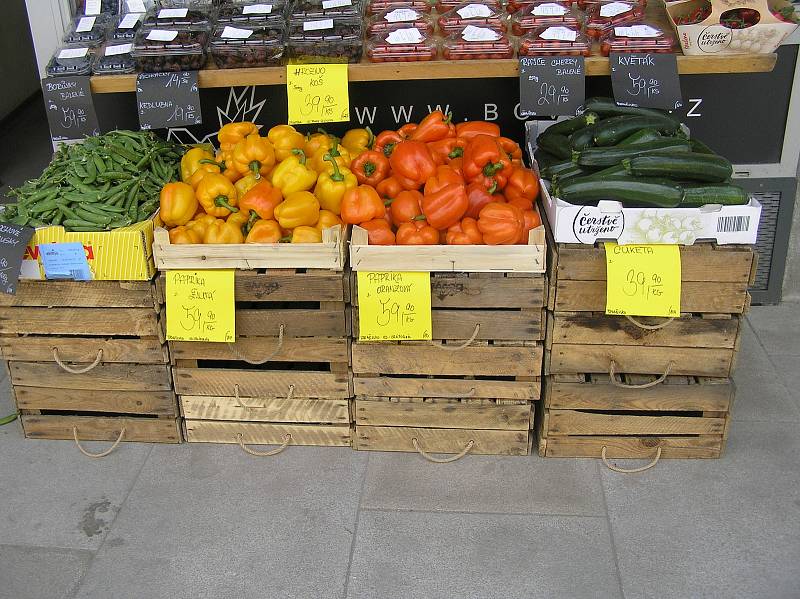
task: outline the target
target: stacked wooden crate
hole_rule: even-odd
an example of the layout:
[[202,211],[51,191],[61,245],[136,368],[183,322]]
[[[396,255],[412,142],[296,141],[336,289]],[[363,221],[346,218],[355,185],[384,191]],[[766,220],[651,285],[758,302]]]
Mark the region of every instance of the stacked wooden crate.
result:
[[123,282],[113,281],[21,281],[15,295],[0,295],[0,340],[3,358],[7,361],[25,435],[31,438],[179,443],[181,439],[175,395],[172,387],[163,322],[158,310],[155,287],[152,281]]
[[[354,342],[352,348],[355,430],[354,447],[359,450],[416,451],[423,453],[528,455],[530,448],[533,420],[532,401],[539,399],[546,286],[544,274],[544,229],[533,230],[529,246],[497,247],[480,246],[376,247],[367,245],[361,230],[354,228],[351,250]],[[359,313],[356,271],[426,271],[431,272],[432,341],[359,342]]]
[[681,247],[681,317],[675,320],[605,315],[606,281],[604,245],[552,244],[549,263],[550,293],[548,306],[550,313],[545,354],[544,398],[539,427],[539,451],[542,456],[566,457],[619,457],[708,458],[721,456],[727,436],[734,393],[732,379],[743,321],[750,300],[747,290],[755,270],[756,257],[751,246],[721,246],[709,242]]

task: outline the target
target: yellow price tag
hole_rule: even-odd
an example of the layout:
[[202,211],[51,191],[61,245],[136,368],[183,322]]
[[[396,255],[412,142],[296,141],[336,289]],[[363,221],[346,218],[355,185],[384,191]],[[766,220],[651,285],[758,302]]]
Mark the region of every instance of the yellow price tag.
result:
[[359,328],[359,341],[432,340],[430,273],[424,272],[372,272],[358,271]]
[[175,270],[167,272],[166,295],[167,321],[167,340],[186,341],[235,342],[235,334],[234,270]]
[[608,241],[605,246],[607,273],[607,291],[606,314],[637,316],[680,317],[681,280],[681,263],[679,247],[675,245],[619,245]]
[[291,64],[287,68],[288,123],[292,125],[301,124],[317,124],[350,121],[348,78],[348,64]]

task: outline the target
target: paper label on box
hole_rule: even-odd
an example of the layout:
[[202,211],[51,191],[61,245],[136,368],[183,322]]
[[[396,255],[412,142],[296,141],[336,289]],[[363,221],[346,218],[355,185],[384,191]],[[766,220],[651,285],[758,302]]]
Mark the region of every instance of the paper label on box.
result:
[[614,31],[616,36],[620,37],[637,38],[653,38],[658,37],[662,34],[659,30],[647,25],[633,25],[635,26],[623,27],[615,27]]
[[303,22],[303,31],[313,31],[322,30],[333,29],[333,19],[324,19],[326,20],[309,21]]
[[132,43],[127,43],[125,44],[120,44],[116,45],[106,46],[104,52],[105,56],[112,56],[130,53],[132,49],[133,45]]
[[127,12],[132,13],[141,13],[146,12],[146,8],[144,0],[126,0]]
[[123,30],[130,29],[136,26],[142,16],[140,13],[129,13],[123,17],[123,19],[119,22],[118,29]]
[[322,0],[322,8],[325,10],[333,8],[336,8],[348,6],[352,6],[352,0]]
[[87,281],[93,278],[87,261],[86,252],[82,243],[78,242],[69,242],[67,243],[43,243],[39,245],[40,255],[46,279]]
[[386,41],[390,44],[414,44],[422,41],[423,37],[420,31],[416,28],[406,28],[390,32],[386,37]]
[[419,17],[419,13],[412,9],[402,8],[398,8],[387,13],[384,18],[389,23],[413,21]]
[[224,39],[246,39],[252,36],[253,30],[249,29],[245,29],[228,26],[225,26],[220,36]]
[[58,59],[67,59],[78,58],[86,56],[88,52],[88,48],[85,47],[81,48],[66,48],[61,50],[58,55]]
[[635,316],[680,317],[681,281],[681,258],[678,245],[619,245],[613,242],[606,242],[604,246],[605,250],[607,279],[606,314]]
[[101,11],[101,0],[86,0],[85,4],[84,13],[86,15],[99,15]]
[[185,18],[188,13],[188,8],[174,8],[170,9],[161,9],[158,13],[157,19],[178,18]]
[[166,303],[167,340],[202,342],[235,342],[234,270],[172,270],[167,275],[165,299]]
[[577,37],[577,32],[567,27],[559,26],[556,26],[547,28],[539,34],[539,38],[547,40],[557,40],[574,42]]
[[178,31],[174,30],[160,30],[156,29],[149,32],[146,39],[153,41],[161,41],[170,42],[174,40],[178,35]]
[[76,27],[75,31],[79,33],[92,31],[96,21],[95,15],[90,17],[81,17]]
[[490,17],[492,15],[492,11],[488,6],[481,4],[470,4],[457,10],[457,14],[463,19],[480,18]]
[[600,17],[612,17],[629,11],[633,8],[631,5],[623,2],[610,2],[612,3],[601,5],[600,8]]
[[430,340],[432,331],[430,272],[373,272],[359,271],[357,275],[358,283],[359,317],[359,341]]
[[242,7],[242,15],[257,14],[271,14],[273,7],[271,4],[255,4]]
[[466,41],[474,42],[479,41],[497,41],[502,36],[499,33],[489,28],[481,27],[476,27],[469,24],[462,32],[462,38]]
[[554,3],[546,3],[534,7],[532,13],[536,16],[560,16],[566,14],[567,10],[564,6]]

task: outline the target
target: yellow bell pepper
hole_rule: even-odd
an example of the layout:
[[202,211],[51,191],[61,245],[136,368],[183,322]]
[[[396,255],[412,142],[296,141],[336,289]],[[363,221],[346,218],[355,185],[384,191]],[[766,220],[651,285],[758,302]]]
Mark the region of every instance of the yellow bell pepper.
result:
[[320,210],[319,217],[315,227],[321,231],[328,228],[343,224],[341,220],[337,215],[332,212],[328,210]]
[[159,213],[161,221],[168,227],[172,227],[186,224],[192,219],[198,208],[198,201],[191,186],[186,183],[180,182],[172,182],[164,185],[160,192],[160,208]]
[[308,134],[305,139],[304,151],[307,156],[313,156],[321,149],[330,149],[332,146],[335,138],[329,135],[320,129],[317,133]]
[[244,139],[249,135],[254,134],[258,134],[258,128],[253,122],[234,122],[224,125],[218,132],[217,137],[220,147],[223,152],[232,151],[238,142]]
[[211,223],[208,227],[203,238],[203,243],[208,244],[238,244],[244,242],[244,236],[238,223],[231,223],[218,219]]
[[171,244],[198,244],[202,243],[202,236],[197,231],[187,227],[188,226],[178,226],[169,230],[169,238]]
[[349,151],[351,156],[355,158],[364,151],[373,149],[375,141],[375,137],[370,127],[348,130],[342,138],[341,145],[345,147]]
[[196,232],[202,240],[209,225],[218,219],[212,215],[206,214],[204,213],[190,221],[185,225],[187,229],[190,229]]
[[292,155],[292,150],[296,149],[303,150],[305,145],[305,137],[293,127],[289,125],[276,125],[269,130],[267,137],[272,144],[275,152],[276,160],[280,162]]
[[275,187],[279,188],[285,197],[295,192],[310,190],[316,182],[317,178],[317,173],[306,164],[306,156],[302,150],[294,150],[293,155],[283,161],[277,166],[272,174],[272,178],[271,182]]
[[308,226],[299,226],[294,228],[292,232],[291,243],[322,243],[322,234],[320,230],[314,227]]
[[239,227],[243,234],[246,234],[246,226],[249,220],[249,214],[245,212],[240,211],[232,213],[227,217],[226,222],[233,224]]
[[349,168],[352,161],[349,151],[345,148],[337,143],[329,149],[320,149],[315,153],[310,161],[311,168],[319,173],[327,171],[332,173],[333,171],[331,162],[327,160],[326,156],[330,156],[340,167]]
[[241,198],[251,189],[257,184],[261,181],[254,173],[250,173],[234,183],[234,187],[236,188],[239,198]]
[[221,170],[218,165],[209,163],[199,164],[199,167],[191,176],[187,182],[196,190],[197,187],[202,179],[209,173],[220,174]]
[[355,176],[349,169],[339,166],[333,157],[328,156],[329,163],[333,171],[332,173],[322,172],[319,176],[314,190],[314,194],[318,199],[321,207],[326,210],[330,211],[337,215],[341,212],[340,206],[343,195],[348,190],[358,186],[358,182]]
[[251,228],[245,240],[245,243],[277,243],[284,239],[284,234],[279,224],[273,220],[258,220]]
[[242,178],[242,174],[233,166],[233,149],[229,151],[218,151],[216,155],[217,165],[221,169],[221,173],[232,182],[235,182]]
[[214,160],[214,155],[204,147],[195,147],[188,150],[183,156],[180,161],[181,181],[191,184],[190,180],[196,171],[203,166],[200,161],[203,160]]
[[206,212],[206,213],[216,217],[226,217],[232,212],[238,211],[238,196],[234,185],[223,175],[219,174],[209,173],[199,182],[196,192],[197,199]]
[[266,175],[275,163],[275,153],[272,144],[267,138],[262,138],[257,134],[253,134],[237,143],[232,153],[232,165],[235,170],[243,176],[249,173],[260,175]]
[[288,195],[285,200],[274,209],[274,216],[282,228],[287,229],[293,229],[300,226],[312,226],[319,220],[320,206],[316,197],[311,193],[307,191],[298,191]]

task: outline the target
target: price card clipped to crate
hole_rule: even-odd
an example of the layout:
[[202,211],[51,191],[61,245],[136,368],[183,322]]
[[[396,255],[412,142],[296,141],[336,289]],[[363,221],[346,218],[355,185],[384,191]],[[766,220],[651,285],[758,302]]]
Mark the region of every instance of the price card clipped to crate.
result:
[[370,341],[432,340],[432,334],[430,272],[378,272],[358,271],[359,326],[359,341]]
[[346,122],[350,120],[348,77],[348,64],[308,64],[306,65],[287,65],[288,124],[292,125],[301,124],[320,124],[334,122]]
[[678,245],[621,245],[611,242],[605,242],[607,278],[607,291],[606,314],[626,316],[680,317],[681,279],[681,260]]
[[174,341],[215,342],[235,342],[234,270],[208,270],[190,271],[176,270],[168,272],[166,287],[167,329],[167,339]]

